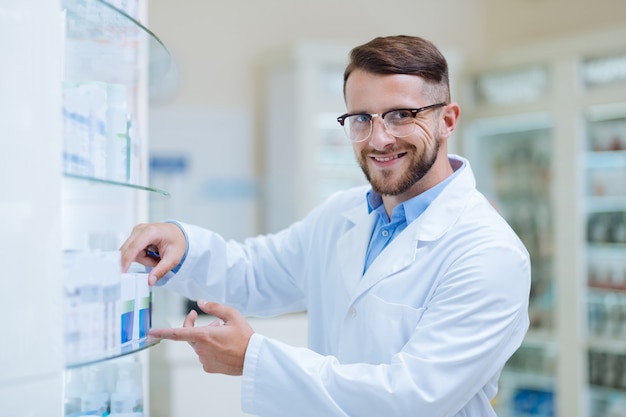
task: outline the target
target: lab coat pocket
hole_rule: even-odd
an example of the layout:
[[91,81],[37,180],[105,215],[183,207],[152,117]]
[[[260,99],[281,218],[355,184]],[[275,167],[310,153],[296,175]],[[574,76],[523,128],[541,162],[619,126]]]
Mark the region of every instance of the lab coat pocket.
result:
[[417,308],[404,304],[395,303],[387,301],[373,294],[369,294],[366,298],[365,303],[368,326],[372,342],[370,345],[372,350],[370,353],[379,358],[380,363],[387,363],[391,361],[392,356],[402,350],[403,346],[409,341],[425,310],[423,307]]

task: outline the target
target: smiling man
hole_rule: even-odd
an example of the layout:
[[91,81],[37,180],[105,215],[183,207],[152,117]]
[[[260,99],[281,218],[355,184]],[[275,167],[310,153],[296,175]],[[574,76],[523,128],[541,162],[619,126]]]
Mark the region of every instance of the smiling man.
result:
[[[476,188],[469,160],[448,153],[448,141],[456,126],[461,109],[451,101],[446,60],[432,43],[416,36],[380,37],[353,49],[344,77],[344,95],[348,113],[338,117],[370,186],[353,188],[335,194],[302,219],[277,234],[253,237],[242,243],[227,241],[212,231],[177,221],[137,225],[121,249],[124,270],[135,260],[151,268],[150,280],[198,301],[200,309],[219,318],[211,326],[196,326],[196,312],[189,313],[181,328],[152,330],[152,336],[188,342],[198,355],[204,370],[242,376],[242,407],[245,412],[262,416],[372,416],[485,417],[496,416],[489,401],[495,396],[501,368],[519,346],[527,330],[530,269],[528,253],[513,231]],[[308,348],[296,348],[253,331],[245,315],[269,316],[308,310]],[[148,255],[157,248],[159,258]]]

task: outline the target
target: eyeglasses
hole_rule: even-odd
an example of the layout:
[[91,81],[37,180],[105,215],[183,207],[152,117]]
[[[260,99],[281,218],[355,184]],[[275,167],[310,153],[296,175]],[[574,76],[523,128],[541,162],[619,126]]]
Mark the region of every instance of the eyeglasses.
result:
[[444,102],[439,103],[415,109],[393,109],[380,114],[359,113],[351,114],[347,113],[337,118],[337,120],[344,130],[349,140],[353,142],[362,142],[366,140],[371,136],[373,128],[373,123],[372,119],[375,117],[381,117],[388,133],[396,137],[402,138],[411,135],[415,128],[415,124],[414,120],[418,113],[447,105],[448,104]]

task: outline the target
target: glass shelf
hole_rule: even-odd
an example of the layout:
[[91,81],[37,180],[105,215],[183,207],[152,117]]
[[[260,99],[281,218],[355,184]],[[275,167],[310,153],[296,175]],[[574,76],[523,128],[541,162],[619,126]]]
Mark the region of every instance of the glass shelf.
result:
[[124,356],[133,354],[156,345],[162,340],[148,337],[141,340],[127,344],[117,349],[98,355],[86,356],[74,361],[71,361],[66,364],[66,369],[78,368],[103,362]]
[[626,244],[622,243],[609,243],[587,242],[586,247],[587,254],[589,258],[611,255],[616,258],[623,259],[623,255],[626,250]]
[[505,368],[502,372],[502,377],[501,375],[502,383],[519,387],[542,389],[553,390],[557,379],[553,376],[534,372],[529,372],[521,370],[514,370]]
[[626,196],[596,196],[592,197],[587,197],[585,201],[586,203],[586,209],[588,213],[600,212],[619,211],[626,211]]
[[613,151],[589,151],[586,153],[587,167],[589,168],[602,167],[623,166],[626,161],[626,150],[615,150]]
[[92,183],[108,185],[122,187],[139,190],[146,191],[158,194],[169,197],[170,193],[166,191],[146,186],[123,182],[121,182],[81,175],[76,174],[64,173],[64,177],[69,179],[87,182]]
[[595,293],[599,295],[606,294],[611,294],[623,297],[626,297],[626,288],[620,285],[618,286],[615,285],[611,286],[610,284],[606,285],[602,285],[602,283],[598,283],[590,282],[587,287],[589,292]]
[[[149,80],[151,85],[163,79],[170,69],[171,61],[170,53],[161,40],[145,26],[129,15],[103,0],[61,0],[61,8],[65,12],[66,28],[66,56],[78,55],[82,61],[91,64],[88,68],[78,65],[66,58],[66,78],[75,81],[80,81],[93,78],[109,82],[121,82],[114,77],[124,71],[119,71],[119,67],[132,62],[129,55],[135,53],[147,53]],[[147,37],[148,51],[143,51],[137,46],[144,37]],[[102,73],[109,71],[113,79]],[[94,43],[100,47],[94,48]],[[125,47],[119,49],[120,44]]]
[[609,353],[626,354],[626,340],[621,339],[617,337],[598,336],[592,335],[588,337],[587,343],[587,347],[592,350],[599,352]]

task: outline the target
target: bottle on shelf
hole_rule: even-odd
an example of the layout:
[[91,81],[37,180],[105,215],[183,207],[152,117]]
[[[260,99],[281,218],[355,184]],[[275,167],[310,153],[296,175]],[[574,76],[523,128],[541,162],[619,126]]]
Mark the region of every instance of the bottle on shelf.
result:
[[139,363],[135,361],[120,361],[117,366],[117,374],[115,390],[111,395],[111,413],[109,417],[142,417],[143,413],[143,401],[142,388]]
[[83,393],[81,400],[81,412],[85,415],[106,416],[109,414],[110,406],[110,396],[105,387],[105,370],[103,365],[94,365],[88,369],[86,385],[86,392]]

